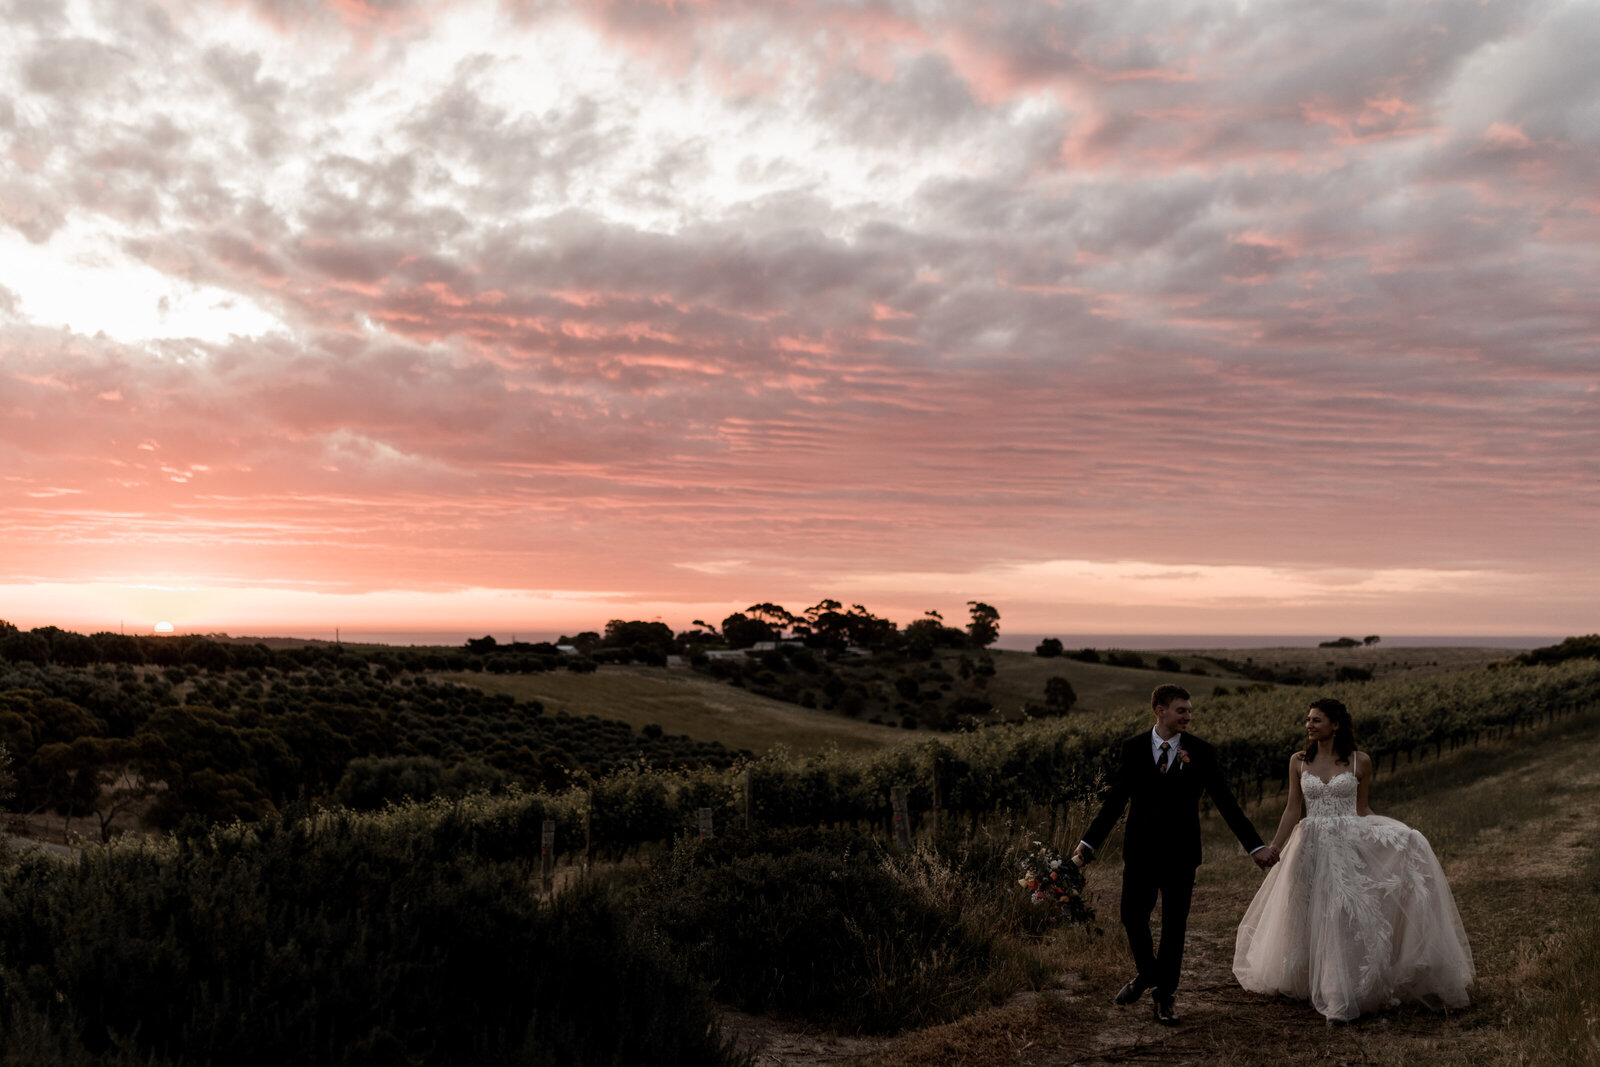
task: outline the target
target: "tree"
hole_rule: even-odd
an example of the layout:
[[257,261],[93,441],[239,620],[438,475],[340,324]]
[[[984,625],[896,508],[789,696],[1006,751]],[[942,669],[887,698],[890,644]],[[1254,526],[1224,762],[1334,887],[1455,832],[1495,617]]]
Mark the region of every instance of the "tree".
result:
[[993,606],[977,601],[968,601],[971,621],[967,629],[970,644],[974,647],[986,648],[998,638],[1000,614]]
[[907,625],[904,632],[907,644],[913,652],[920,653],[938,648],[962,648],[966,646],[967,636],[962,630],[945,625],[942,614],[935,610],[925,611],[925,616]]
[[558,639],[558,644],[572,646],[585,656],[589,655],[600,643],[600,635],[592,631],[585,631],[572,636],[561,635]]
[[37,633],[13,629],[0,636],[0,659],[18,663],[26,662],[41,665],[47,664],[50,660],[50,646],[48,641]]
[[843,606],[838,600],[825,599],[805,610],[803,623],[795,630],[809,634],[808,644],[840,652],[851,645],[873,649],[881,649],[898,640],[900,630],[891,620],[874,615],[861,604],[855,604],[847,611],[841,610]]
[[767,624],[772,630],[774,635],[773,640],[781,639],[784,629],[791,627],[800,620],[781,606],[770,602],[764,602],[753,605],[746,609],[746,614]]
[[108,632],[97,632],[90,637],[96,646],[98,662],[110,663],[142,664],[145,660],[143,649],[136,637]]
[[638,646],[656,650],[663,654],[670,652],[674,646],[675,635],[669,626],[659,621],[627,621],[614,619],[607,622],[602,643],[606,647],[627,648]]
[[1363,646],[1370,647],[1377,645],[1381,639],[1380,635],[1368,635],[1363,638]]
[[0,693],[0,737],[15,760],[18,809],[24,813],[77,804],[82,753],[74,753],[71,746],[81,738],[94,738],[103,733],[103,724],[78,705],[36,690],[16,690]]
[[775,640],[776,633],[769,624],[759,619],[754,619],[743,613],[736,612],[722,620],[722,635],[728,646],[733,649],[749,648],[759,642]]
[[1036,646],[1035,655],[1044,658],[1052,658],[1061,656],[1064,651],[1064,645],[1059,639],[1051,637],[1043,640]]
[[1076,694],[1067,678],[1060,676],[1053,676],[1046,681],[1044,688],[1046,705],[1060,714],[1069,711],[1076,701]]
[[[9,751],[4,743],[0,741],[0,807],[8,804],[15,792],[15,779],[11,771],[11,759]],[[0,620],[0,626],[7,625],[4,620]]]
[[849,644],[848,621],[842,610],[843,606],[838,600],[824,599],[805,610],[804,615],[812,643],[825,648],[841,650]]
[[152,795],[152,790],[136,772],[133,765],[137,757],[137,748],[132,741],[120,738],[84,738],[75,744],[91,748],[88,760],[93,768],[95,792],[91,810],[97,821],[101,843],[109,842],[113,835],[115,821],[120,815],[137,813]]
[[151,816],[161,825],[172,828],[188,814],[198,814],[210,821],[259,818],[273,810],[260,779],[270,776],[279,755],[292,759],[286,744],[266,731],[241,727],[234,715],[205,706],[189,705],[162,708],[149,718],[134,739],[138,747],[137,767],[145,781],[165,783],[165,788],[156,791]]
[[871,649],[881,649],[898,639],[899,631],[895,623],[886,618],[876,616],[860,604],[854,604],[845,615],[847,633],[852,644]]

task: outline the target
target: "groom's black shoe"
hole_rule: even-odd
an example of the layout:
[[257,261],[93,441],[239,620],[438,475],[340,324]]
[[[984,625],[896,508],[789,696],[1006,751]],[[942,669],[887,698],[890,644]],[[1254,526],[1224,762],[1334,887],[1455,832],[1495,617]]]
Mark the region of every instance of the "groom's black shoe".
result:
[[1127,984],[1114,996],[1114,1004],[1121,1006],[1126,1006],[1135,1003],[1149,986],[1142,979],[1137,976]]
[[1178,1018],[1175,1013],[1174,1000],[1171,996],[1163,997],[1158,994],[1153,996],[1153,1012],[1155,1021],[1160,1024],[1168,1026],[1174,1026],[1178,1024]]

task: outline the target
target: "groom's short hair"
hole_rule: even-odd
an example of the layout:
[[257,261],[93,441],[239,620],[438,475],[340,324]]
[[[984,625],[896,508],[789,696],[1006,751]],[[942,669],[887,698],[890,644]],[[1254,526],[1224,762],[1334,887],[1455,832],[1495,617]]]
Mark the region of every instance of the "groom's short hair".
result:
[[1151,698],[1152,708],[1165,707],[1170,706],[1175,700],[1182,699],[1186,700],[1191,699],[1190,693],[1184,688],[1178,685],[1168,683],[1156,687],[1152,693]]

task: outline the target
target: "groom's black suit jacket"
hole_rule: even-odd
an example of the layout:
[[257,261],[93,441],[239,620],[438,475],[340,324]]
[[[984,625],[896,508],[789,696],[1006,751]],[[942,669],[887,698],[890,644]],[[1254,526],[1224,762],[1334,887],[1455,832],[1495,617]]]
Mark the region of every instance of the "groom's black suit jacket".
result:
[[1149,730],[1123,742],[1120,767],[1099,812],[1082,839],[1097,851],[1126,808],[1128,813],[1123,846],[1125,867],[1147,870],[1200,866],[1202,855],[1198,805],[1201,792],[1208,792],[1218,810],[1247,851],[1259,848],[1263,842],[1233,796],[1221,772],[1213,746],[1186,733],[1177,736],[1178,749],[1189,754],[1187,763],[1175,751],[1173,766],[1165,773],[1158,772],[1152,754]]

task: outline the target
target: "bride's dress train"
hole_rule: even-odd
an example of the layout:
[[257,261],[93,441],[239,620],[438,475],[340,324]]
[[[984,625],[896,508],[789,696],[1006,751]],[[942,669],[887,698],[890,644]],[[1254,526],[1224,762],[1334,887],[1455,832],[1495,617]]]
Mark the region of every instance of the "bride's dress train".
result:
[[1390,817],[1356,815],[1357,776],[1346,771],[1325,782],[1307,770],[1301,778],[1306,811],[1246,912],[1238,932],[1233,972],[1244,989],[1307,1000],[1328,1019],[1347,1020],[1373,1010],[1413,1001],[1437,1008],[1464,1006],[1475,971],[1466,934],[1440,864],[1423,834]]

